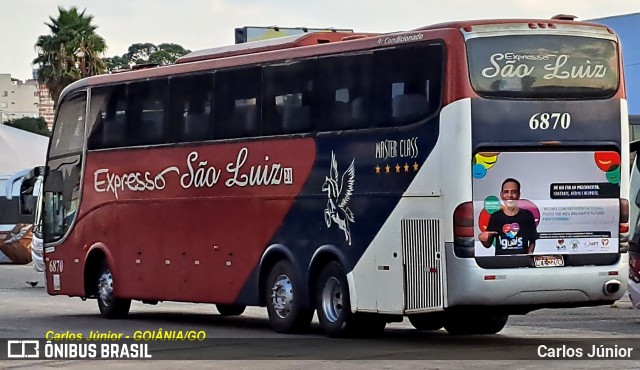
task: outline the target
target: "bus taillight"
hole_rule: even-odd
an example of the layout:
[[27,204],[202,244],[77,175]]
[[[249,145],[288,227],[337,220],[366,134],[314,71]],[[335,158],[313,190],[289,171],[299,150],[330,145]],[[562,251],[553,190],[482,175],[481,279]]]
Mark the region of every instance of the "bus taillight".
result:
[[620,200],[620,218],[619,222],[620,244],[620,251],[624,252],[628,251],[628,246],[629,224],[629,200],[622,198]]
[[454,212],[453,217],[455,253],[458,257],[474,257],[473,247],[474,249],[474,231],[473,208],[473,202],[466,202],[457,206]]

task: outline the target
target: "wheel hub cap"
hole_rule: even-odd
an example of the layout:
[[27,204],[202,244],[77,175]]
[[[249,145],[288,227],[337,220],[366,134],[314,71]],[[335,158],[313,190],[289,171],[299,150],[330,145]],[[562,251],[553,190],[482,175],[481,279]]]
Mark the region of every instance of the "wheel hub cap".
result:
[[272,288],[272,305],[277,315],[281,318],[286,318],[291,311],[292,306],[294,297],[292,284],[290,279],[285,275],[279,275],[276,280]]
[[342,314],[343,308],[343,300],[342,289],[339,281],[334,276],[326,282],[322,292],[322,308],[327,319],[331,322],[336,322]]
[[113,282],[112,275],[110,271],[111,270],[107,270],[100,276],[98,286],[99,298],[105,306],[111,306],[113,299]]

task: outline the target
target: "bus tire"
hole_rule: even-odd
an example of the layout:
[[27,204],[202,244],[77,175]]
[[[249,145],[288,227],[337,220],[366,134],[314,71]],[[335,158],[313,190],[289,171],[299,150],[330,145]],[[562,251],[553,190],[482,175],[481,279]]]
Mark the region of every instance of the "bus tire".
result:
[[240,305],[220,304],[216,304],[216,308],[220,315],[225,316],[236,316],[240,315],[245,311],[246,307],[245,305]]
[[116,298],[113,294],[115,285],[112,274],[108,265],[105,262],[98,276],[97,283],[97,299],[100,312],[103,317],[110,319],[119,319],[127,316],[131,305],[131,299]]
[[300,289],[297,285],[299,281],[290,263],[285,260],[281,260],[274,265],[269,272],[265,287],[265,293],[264,295],[270,324],[273,330],[280,333],[292,333],[304,331],[309,328],[313,315],[313,310],[308,308],[304,308],[298,297]]
[[354,336],[374,336],[379,335],[383,332],[386,325],[386,320],[378,315],[366,313],[352,313],[350,303],[349,286],[342,265],[334,261],[332,261],[323,269],[318,278],[316,289],[316,309],[321,328],[327,336],[331,337]]
[[448,317],[444,326],[448,333],[454,335],[479,334],[496,334],[502,330],[508,321],[508,315],[476,316],[475,316],[470,313],[466,317],[461,315]]
[[409,315],[408,318],[413,327],[418,330],[423,331],[433,331],[438,330],[444,327],[445,323],[445,318],[443,312],[436,312],[432,313],[413,315]]

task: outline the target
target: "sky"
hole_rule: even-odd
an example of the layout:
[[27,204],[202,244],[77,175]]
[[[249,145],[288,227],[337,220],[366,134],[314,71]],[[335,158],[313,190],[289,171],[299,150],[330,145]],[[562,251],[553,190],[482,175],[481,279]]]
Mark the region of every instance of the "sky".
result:
[[640,0],[630,0],[424,0],[385,1],[377,0],[301,0],[293,1],[273,0],[92,0],[78,1],[56,0],[0,0],[0,73],[24,80],[32,77],[32,61],[37,55],[34,46],[39,35],[48,34],[49,16],[58,17],[58,6],[66,8],[76,6],[94,16],[93,24],[98,26],[97,33],[105,39],[108,47],[105,57],[123,55],[131,44],[138,43],[176,43],[191,51],[234,44],[234,29],[245,26],[265,26],[352,29],[357,32],[388,32],[409,30],[437,23],[459,20],[498,18],[532,18],[547,19],[557,14],[572,14],[583,20],[640,12]]

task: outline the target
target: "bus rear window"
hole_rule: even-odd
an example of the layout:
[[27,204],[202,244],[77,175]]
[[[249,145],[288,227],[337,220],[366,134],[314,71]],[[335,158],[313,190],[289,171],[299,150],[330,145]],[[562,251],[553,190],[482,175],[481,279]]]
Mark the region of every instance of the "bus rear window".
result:
[[517,35],[513,36],[481,37],[467,40],[467,49],[471,82],[474,89],[479,95],[488,97],[525,98],[599,98],[610,97],[617,91],[619,78],[617,50],[615,42],[609,40],[574,36],[558,36],[546,35],[532,36]]

